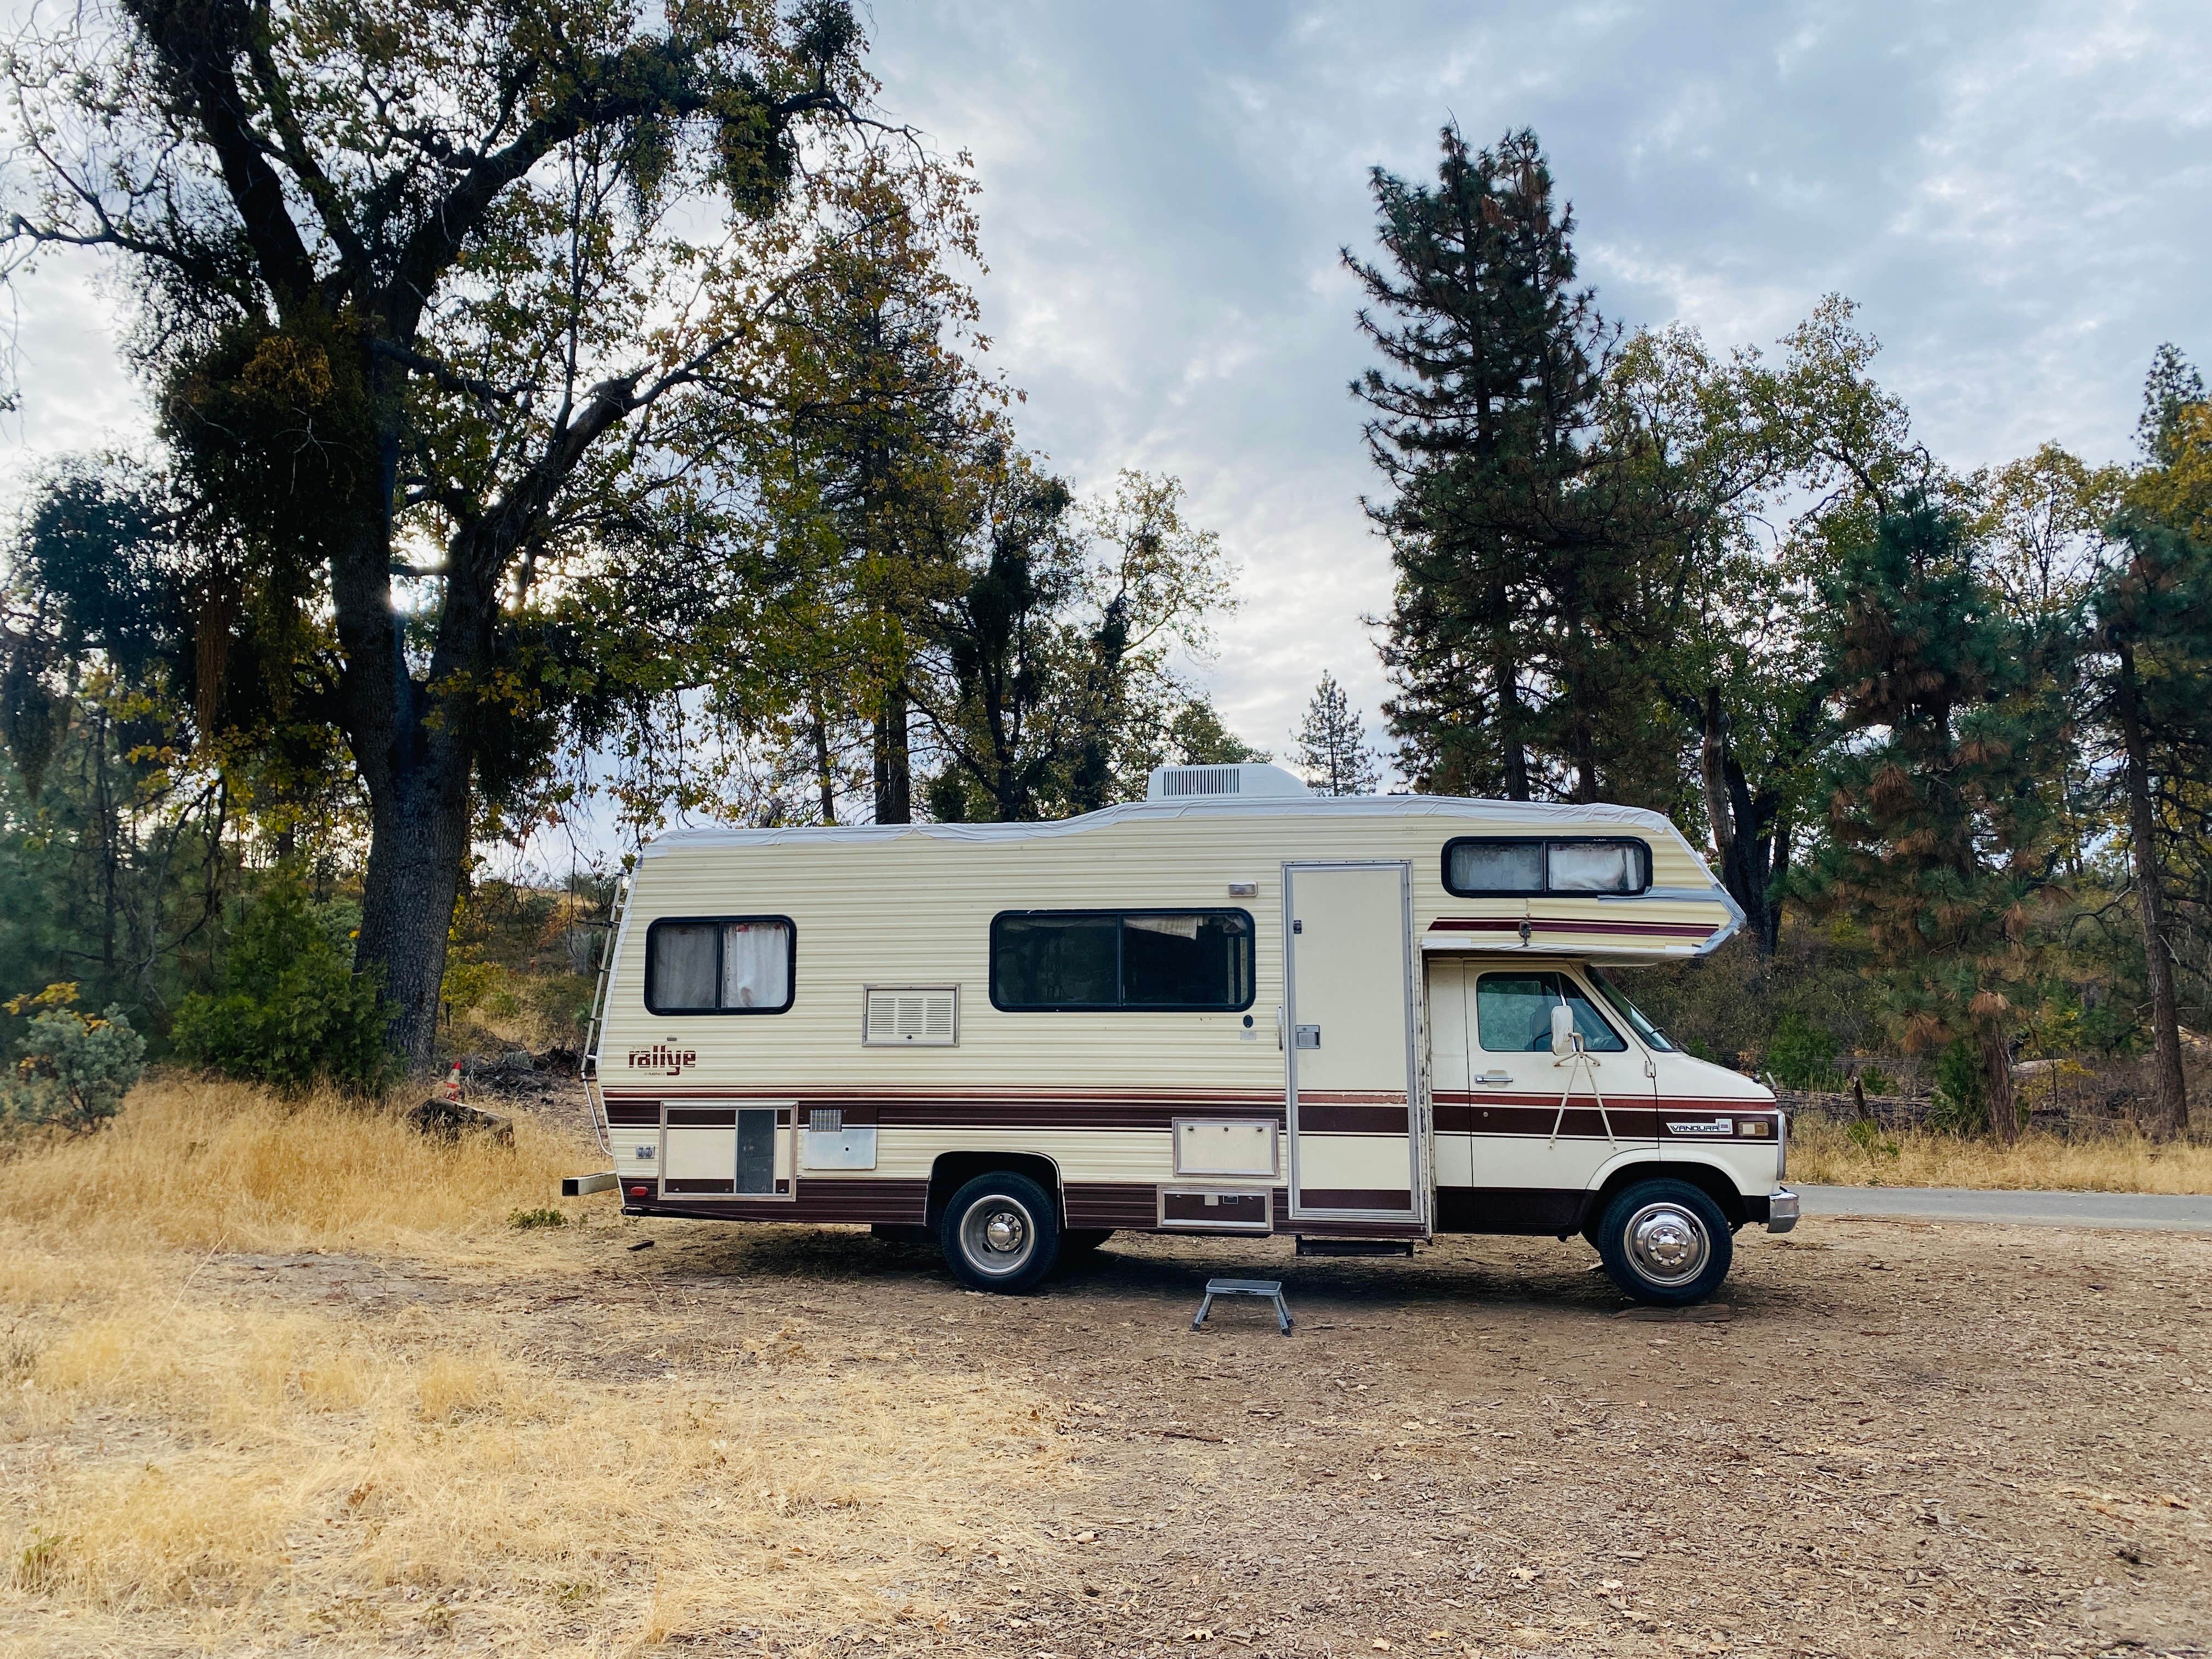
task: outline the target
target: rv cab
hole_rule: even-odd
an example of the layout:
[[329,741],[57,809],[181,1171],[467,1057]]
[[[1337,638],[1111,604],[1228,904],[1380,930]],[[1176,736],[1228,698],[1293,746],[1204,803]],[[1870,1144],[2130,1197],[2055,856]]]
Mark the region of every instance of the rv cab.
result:
[[1126,1231],[1293,1237],[1300,1252],[1398,1252],[1445,1231],[1581,1236],[1626,1295],[1662,1304],[1699,1300],[1722,1283],[1738,1228],[1793,1226],[1797,1199],[1784,1187],[1787,1124],[1764,1086],[1680,1052],[1634,1006],[1609,970],[1713,951],[1741,924],[1741,912],[1668,819],[1638,809],[1404,796],[1322,798],[1271,765],[1161,768],[1142,800],[1054,823],[678,830],[648,844],[618,904],[584,1066],[625,1211],[709,1220],[866,1224],[890,1237],[933,1240],[963,1282],[995,1291],[1036,1290],[1059,1261]]

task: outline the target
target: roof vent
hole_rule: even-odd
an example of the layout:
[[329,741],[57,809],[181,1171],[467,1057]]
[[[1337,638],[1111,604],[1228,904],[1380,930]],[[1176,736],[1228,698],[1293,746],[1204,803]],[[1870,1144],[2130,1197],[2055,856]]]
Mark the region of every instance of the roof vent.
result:
[[1150,774],[1146,799],[1153,801],[1224,797],[1259,798],[1305,797],[1311,793],[1306,785],[1285,769],[1268,764],[1245,763],[1192,766],[1167,766],[1156,769]]

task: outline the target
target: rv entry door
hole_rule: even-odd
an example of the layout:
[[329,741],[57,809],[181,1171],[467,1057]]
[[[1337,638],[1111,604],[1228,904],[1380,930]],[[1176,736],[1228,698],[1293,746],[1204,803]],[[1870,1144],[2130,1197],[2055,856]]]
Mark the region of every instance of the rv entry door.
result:
[[1290,1219],[1373,1220],[1418,1227],[1427,1212],[1416,1115],[1409,866],[1395,863],[1291,864],[1285,866],[1287,1112],[1290,1146]]

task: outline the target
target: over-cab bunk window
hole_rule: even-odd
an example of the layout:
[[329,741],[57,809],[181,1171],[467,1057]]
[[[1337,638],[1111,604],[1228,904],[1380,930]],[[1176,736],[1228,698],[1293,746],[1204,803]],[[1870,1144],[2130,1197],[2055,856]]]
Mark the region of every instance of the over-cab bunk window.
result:
[[648,1012],[656,1014],[775,1014],[792,1006],[796,930],[789,918],[768,916],[711,918],[672,918],[653,921],[647,933],[645,1000]]
[[991,991],[994,1007],[1019,1012],[1139,1009],[1152,1011],[1238,1011],[1250,1006],[1254,994],[1254,923],[1249,913],[1240,910],[1007,912],[993,919],[991,940]]
[[1635,838],[1571,837],[1462,837],[1447,842],[1443,856],[1443,882],[1448,891],[1458,896],[1576,896],[1589,894],[1641,894],[1650,886],[1650,856],[1648,843]]

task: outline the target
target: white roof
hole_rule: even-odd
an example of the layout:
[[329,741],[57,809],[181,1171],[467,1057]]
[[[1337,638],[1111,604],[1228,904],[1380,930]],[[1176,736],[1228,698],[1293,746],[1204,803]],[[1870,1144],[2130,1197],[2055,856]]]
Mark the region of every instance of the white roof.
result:
[[1595,825],[1615,825],[1671,836],[1677,833],[1668,818],[1657,812],[1621,805],[1516,802],[1467,798],[1391,794],[1378,796],[1243,798],[1223,796],[1130,802],[1073,817],[1039,823],[927,823],[753,829],[698,825],[668,830],[643,845],[641,858],[702,848],[811,843],[887,842],[907,836],[971,842],[1005,842],[1072,835],[1131,820],[1158,821],[1189,817],[1282,817],[1328,815],[1478,819],[1509,830],[1520,826],[1532,833]]

